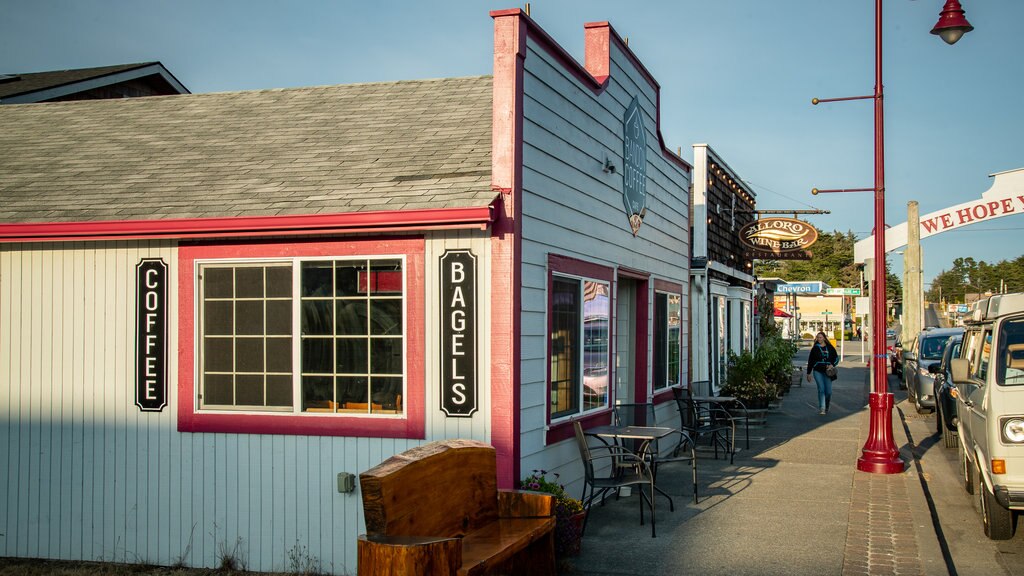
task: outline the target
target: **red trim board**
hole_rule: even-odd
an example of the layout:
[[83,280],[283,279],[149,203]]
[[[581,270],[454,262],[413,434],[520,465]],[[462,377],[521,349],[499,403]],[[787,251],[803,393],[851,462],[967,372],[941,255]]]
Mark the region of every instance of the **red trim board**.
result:
[[[178,373],[178,431],[195,432],[371,437],[423,439],[425,435],[425,365],[424,240],[420,238],[368,238],[310,242],[286,242],[195,244],[181,245],[178,257],[178,324],[179,328]],[[195,279],[196,261],[206,259],[234,259],[294,257],[370,256],[404,254],[406,258],[407,281],[406,294],[406,347],[407,353],[406,378],[406,413],[404,417],[351,416],[338,414],[254,413],[203,412],[196,409],[196,285]]]
[[493,219],[493,206],[484,207],[364,212],[330,214],[143,220],[47,222],[0,224],[0,242],[96,240],[147,238],[199,238],[218,237],[304,235],[389,229],[394,230],[437,228],[474,228],[485,229]]

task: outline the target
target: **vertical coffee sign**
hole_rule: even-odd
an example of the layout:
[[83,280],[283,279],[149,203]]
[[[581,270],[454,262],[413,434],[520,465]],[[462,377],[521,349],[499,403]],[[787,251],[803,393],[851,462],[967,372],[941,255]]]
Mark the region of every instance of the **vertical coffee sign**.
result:
[[469,417],[477,410],[476,321],[476,276],[475,271],[476,257],[468,250],[447,250],[440,259],[441,285],[440,289],[441,305],[441,409],[448,417]]
[[634,96],[623,118],[623,159],[624,167],[622,171],[623,183],[623,199],[625,208],[633,234],[637,235],[646,212],[646,132],[643,121],[643,114],[636,96]]
[[136,269],[136,404],[141,411],[161,411],[167,403],[167,266],[161,258],[154,259],[146,258],[141,260]]

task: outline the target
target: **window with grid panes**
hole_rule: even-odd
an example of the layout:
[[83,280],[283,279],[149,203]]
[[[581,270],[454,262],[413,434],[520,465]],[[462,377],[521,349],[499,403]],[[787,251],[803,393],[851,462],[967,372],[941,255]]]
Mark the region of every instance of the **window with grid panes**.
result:
[[200,266],[201,338],[201,364],[200,409],[224,409],[318,413],[400,414],[403,410],[405,351],[404,324],[404,270],[402,258],[308,259],[268,263],[205,263]]

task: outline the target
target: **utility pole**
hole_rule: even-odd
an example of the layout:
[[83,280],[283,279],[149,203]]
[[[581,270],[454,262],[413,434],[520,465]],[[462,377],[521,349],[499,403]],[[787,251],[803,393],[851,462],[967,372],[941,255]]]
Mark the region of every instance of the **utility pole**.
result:
[[919,206],[917,201],[909,201],[908,205],[908,218],[907,222],[908,242],[904,255],[903,317],[902,336],[904,342],[910,342],[923,328],[923,317],[920,232]]

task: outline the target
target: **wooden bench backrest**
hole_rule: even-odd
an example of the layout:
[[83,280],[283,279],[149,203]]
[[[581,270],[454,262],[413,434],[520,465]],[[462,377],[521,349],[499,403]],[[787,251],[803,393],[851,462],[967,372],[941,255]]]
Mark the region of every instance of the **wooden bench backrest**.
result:
[[452,439],[433,442],[396,455],[359,475],[367,534],[371,536],[422,536],[451,537],[464,534],[494,520],[498,516],[496,457],[494,448],[487,444],[471,440]]

